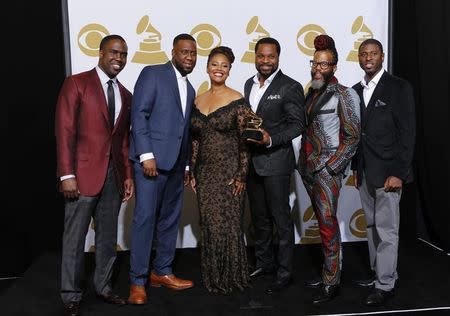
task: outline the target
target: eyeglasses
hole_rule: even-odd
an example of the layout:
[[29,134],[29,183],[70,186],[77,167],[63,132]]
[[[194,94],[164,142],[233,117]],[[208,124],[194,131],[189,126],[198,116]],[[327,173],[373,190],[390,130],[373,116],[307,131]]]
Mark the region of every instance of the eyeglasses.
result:
[[313,60],[310,60],[310,64],[311,68],[317,68],[315,67],[320,66],[320,69],[325,70],[329,68],[329,67],[334,65],[334,63],[325,61],[317,62]]

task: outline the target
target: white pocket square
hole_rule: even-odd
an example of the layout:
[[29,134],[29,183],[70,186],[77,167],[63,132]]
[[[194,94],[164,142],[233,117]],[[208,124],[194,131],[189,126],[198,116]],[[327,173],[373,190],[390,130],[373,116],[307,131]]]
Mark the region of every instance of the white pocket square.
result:
[[271,100],[276,99],[281,99],[281,97],[278,93],[277,95],[270,95],[266,98]]
[[375,107],[386,106],[386,103],[382,101],[379,99],[375,102],[375,106],[374,104]]

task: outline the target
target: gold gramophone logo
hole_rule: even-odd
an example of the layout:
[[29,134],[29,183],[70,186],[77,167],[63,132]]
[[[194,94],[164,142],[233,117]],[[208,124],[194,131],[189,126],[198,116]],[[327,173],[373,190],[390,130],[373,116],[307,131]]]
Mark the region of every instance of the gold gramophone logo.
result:
[[165,63],[169,60],[165,52],[161,50],[161,41],[162,37],[160,32],[151,25],[149,16],[147,14],[141,18],[136,28],[136,33],[139,35],[143,35],[144,37],[139,44],[139,48],[134,55],[132,59],[132,62],[136,63],[152,65]]
[[373,38],[373,34],[372,32],[363,21],[363,16],[358,16],[353,23],[352,28],[351,30],[352,34],[357,34],[357,38],[358,37],[354,43],[354,46],[347,56],[346,60],[348,61],[357,62],[359,61],[358,56],[358,50],[361,43],[365,40],[369,38]]
[[255,47],[258,40],[265,37],[269,37],[270,36],[269,32],[262,27],[259,22],[258,17],[259,16],[253,16],[248,23],[246,29],[246,33],[249,35],[254,33],[256,37],[253,38],[251,42],[249,42],[248,46],[249,46],[248,50],[245,52],[241,60],[241,62],[250,63],[254,63],[255,61]]
[[314,44],[314,40],[317,36],[322,34],[326,34],[325,30],[320,26],[316,24],[309,24],[304,26],[299,30],[297,34],[296,41],[298,47],[301,52],[309,56],[313,56],[315,51]]
[[99,56],[99,48],[101,40],[106,36],[109,35],[109,31],[102,25],[94,23],[86,25],[79,31],[77,40],[78,46],[82,52],[88,56],[95,57]]
[[358,210],[354,212],[349,221],[349,229],[352,234],[356,237],[361,238],[366,238],[367,234],[366,229],[367,225],[365,217],[364,210],[362,209],[358,209]]
[[197,44],[197,53],[202,56],[208,56],[211,50],[216,47],[221,45],[222,39],[220,32],[217,28],[210,24],[199,24],[192,29],[190,33],[196,40]]
[[197,91],[197,96],[198,96],[206,92],[209,88],[209,83],[208,81],[204,81],[199,87]]
[[354,187],[355,183],[355,180],[353,175],[349,175],[349,177],[348,177],[346,182],[345,185]]
[[317,219],[314,213],[312,206],[309,206],[306,210],[303,216],[302,221],[306,228],[304,231],[304,236],[302,236],[300,240],[300,244],[306,244],[321,243],[321,239]]

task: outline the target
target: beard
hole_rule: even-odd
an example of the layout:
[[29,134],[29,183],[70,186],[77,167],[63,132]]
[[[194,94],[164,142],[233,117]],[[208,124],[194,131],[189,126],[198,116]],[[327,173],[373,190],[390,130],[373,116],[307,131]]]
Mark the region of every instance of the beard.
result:
[[312,71],[311,74],[312,79],[311,83],[311,88],[314,90],[319,90],[321,89],[328,84],[332,77],[333,77],[334,73],[331,69],[330,71],[329,71],[322,73],[322,79],[313,79],[314,78],[314,74]]

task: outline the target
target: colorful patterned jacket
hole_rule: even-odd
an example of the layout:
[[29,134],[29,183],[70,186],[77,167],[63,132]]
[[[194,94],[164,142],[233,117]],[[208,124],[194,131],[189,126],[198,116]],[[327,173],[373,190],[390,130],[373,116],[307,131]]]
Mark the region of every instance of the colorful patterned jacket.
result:
[[359,98],[356,92],[351,88],[346,87],[338,83],[334,76],[323,92],[313,100],[314,91],[311,88],[306,98],[307,118],[307,127],[302,136],[300,153],[298,165],[298,171],[303,176],[311,176],[316,173],[325,168],[332,174],[344,173],[348,165],[356,151],[360,136],[360,115]]

